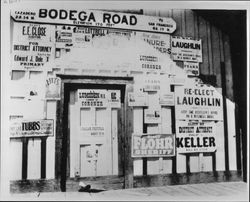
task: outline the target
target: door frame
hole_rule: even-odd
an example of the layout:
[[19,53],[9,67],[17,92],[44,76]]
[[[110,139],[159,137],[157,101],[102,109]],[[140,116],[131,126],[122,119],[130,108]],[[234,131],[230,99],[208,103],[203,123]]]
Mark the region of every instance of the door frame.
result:
[[57,101],[56,118],[55,163],[55,173],[56,179],[60,181],[60,187],[62,192],[66,192],[66,182],[70,177],[70,163],[69,159],[70,153],[70,133],[68,121],[68,112],[69,94],[71,90],[81,88],[91,88],[106,89],[107,85],[110,89],[121,90],[121,98],[122,106],[120,111],[119,109],[118,118],[122,120],[120,120],[120,127],[118,127],[118,131],[121,135],[120,138],[118,134],[118,145],[121,145],[118,151],[123,153],[119,155],[118,165],[119,175],[121,172],[124,177],[124,188],[132,187],[133,181],[133,162],[131,156],[131,139],[133,128],[133,112],[132,107],[128,107],[127,97],[127,93],[133,91],[133,77],[119,77],[97,76],[87,76],[69,75],[57,74],[57,77],[61,77],[61,100]]

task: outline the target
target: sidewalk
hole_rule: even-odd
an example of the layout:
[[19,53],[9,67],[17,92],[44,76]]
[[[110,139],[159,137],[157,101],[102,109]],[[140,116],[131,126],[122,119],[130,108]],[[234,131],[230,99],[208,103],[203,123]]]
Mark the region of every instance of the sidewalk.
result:
[[222,182],[218,183],[207,183],[183,185],[166,186],[162,187],[157,187],[137,188],[131,189],[115,190],[105,191],[97,193],[77,192],[57,192],[35,193],[17,194],[13,194],[5,200],[17,200],[22,201],[33,200],[79,200],[83,201],[98,200],[107,200],[124,201],[133,200],[154,201],[158,200],[163,201],[183,201],[181,200],[190,201],[249,201],[248,187],[247,183],[241,182]]

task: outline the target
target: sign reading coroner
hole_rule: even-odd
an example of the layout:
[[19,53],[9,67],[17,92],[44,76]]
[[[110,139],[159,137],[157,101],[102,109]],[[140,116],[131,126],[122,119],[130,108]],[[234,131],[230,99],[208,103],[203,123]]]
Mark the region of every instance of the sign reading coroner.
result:
[[143,134],[133,134],[132,137],[132,157],[161,157],[174,156],[175,154],[175,135],[171,134]]
[[103,11],[91,10],[76,9],[72,10],[67,9],[47,8],[20,8],[20,6],[12,10],[11,11],[11,15],[15,21],[30,22],[34,22],[55,24],[74,25],[96,27],[110,28],[119,29],[125,29],[143,31],[148,31],[162,33],[172,33],[176,30],[176,25],[175,21],[171,18],[140,15],[124,13],[119,13]]
[[40,119],[38,120],[28,120],[18,121],[14,121],[10,123],[10,138],[33,137],[52,136],[53,136],[53,131],[54,125],[53,120],[46,120]]

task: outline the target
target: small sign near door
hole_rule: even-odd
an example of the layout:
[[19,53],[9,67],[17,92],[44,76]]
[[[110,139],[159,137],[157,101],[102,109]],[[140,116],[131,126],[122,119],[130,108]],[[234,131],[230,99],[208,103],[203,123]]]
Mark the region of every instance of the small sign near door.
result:
[[107,106],[108,101],[107,96],[107,90],[100,90],[90,89],[92,90],[86,89],[79,89],[77,94],[78,98],[78,101],[80,101],[82,107],[102,107],[106,108]]
[[104,136],[105,134],[105,127],[103,126],[81,126],[80,131],[84,134],[82,135],[93,136]]

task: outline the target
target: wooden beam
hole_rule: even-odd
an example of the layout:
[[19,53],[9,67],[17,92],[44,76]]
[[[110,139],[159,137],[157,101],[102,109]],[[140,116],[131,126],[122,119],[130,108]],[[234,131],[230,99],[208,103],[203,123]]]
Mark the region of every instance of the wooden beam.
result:
[[45,179],[46,177],[46,145],[47,137],[41,137],[41,179]]
[[29,138],[25,137],[23,138],[22,139],[22,180],[26,180],[27,178],[27,173],[28,157],[28,139]]
[[226,80],[225,67],[225,63],[223,62],[221,62],[221,67],[222,83],[222,87],[223,105],[223,112],[224,134],[224,141],[225,159],[225,170],[228,171],[229,171],[229,159],[228,142],[228,128],[227,111],[227,107],[226,98],[227,100],[226,93]]

